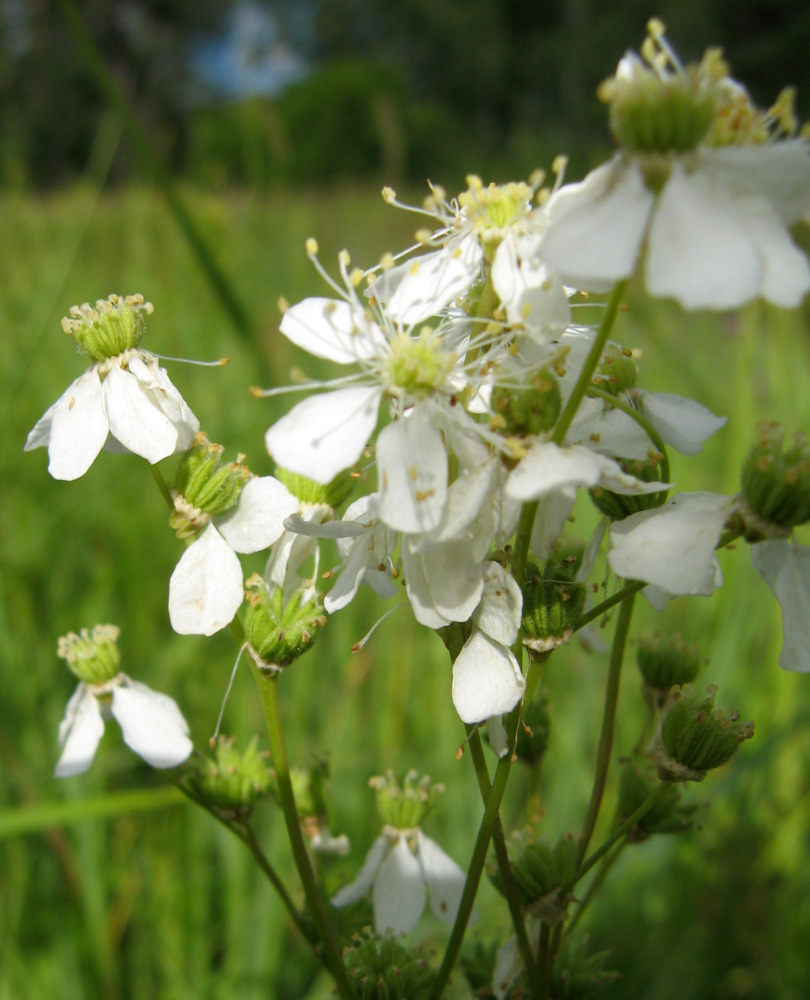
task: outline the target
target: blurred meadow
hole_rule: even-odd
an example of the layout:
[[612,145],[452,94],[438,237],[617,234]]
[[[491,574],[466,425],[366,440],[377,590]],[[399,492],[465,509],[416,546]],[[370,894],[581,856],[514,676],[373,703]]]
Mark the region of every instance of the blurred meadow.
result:
[[[315,376],[329,371],[297,353],[279,334],[277,301],[327,293],[304,253],[305,238],[316,236],[327,269],[344,246],[361,267],[408,245],[418,222],[384,204],[379,194],[385,163],[329,183],[315,168],[305,184],[255,173],[263,159],[235,153],[226,132],[199,127],[196,166],[169,182],[247,317],[241,327],[227,310],[148,168],[121,178],[121,130],[114,115],[101,115],[85,147],[84,166],[61,183],[39,184],[4,145],[5,185],[0,188],[0,424],[4,446],[0,455],[0,1000],[200,1000],[328,998],[332,988],[240,842],[192,806],[124,746],[117,728],[109,725],[92,769],[80,778],[54,780],[58,725],[75,684],[55,652],[57,636],[101,621],[120,624],[123,670],[175,698],[191,724],[195,746],[204,748],[214,728],[237,648],[227,631],[208,639],[173,634],[166,609],[169,576],[182,551],[145,461],[105,452],[76,483],[51,480],[44,449],[23,455],[25,436],[42,413],[86,367],[58,323],[72,303],[139,291],[155,305],[144,348],[172,358],[231,359],[224,369],[165,363],[207,433],[261,475],[274,471],[263,445],[264,430],[290,405],[286,397],[257,401],[247,387],[285,384],[298,364]],[[676,599],[663,616],[638,601],[634,629],[680,630],[710,661],[698,682],[719,684],[721,702],[756,721],[756,736],[729,765],[685,793],[700,818],[689,833],[628,846],[583,922],[595,946],[608,948],[624,979],[601,994],[606,1000],[691,998],[803,1000],[810,984],[810,679],[777,668],[780,637],[777,607],[742,546],[719,556],[726,581],[712,599]],[[351,836],[352,855],[320,862],[330,889],[351,878],[378,830],[370,775],[413,768],[447,784],[425,830],[465,867],[482,812],[473,770],[457,753],[465,733],[450,700],[450,663],[438,638],[416,628],[407,609],[388,618],[361,652],[349,651],[383,610],[365,590],[280,684],[293,765],[328,757],[331,770],[331,829]],[[735,315],[689,314],[631,289],[614,338],[640,351],[643,387],[693,397],[732,420],[690,461],[671,455],[677,488],[733,493],[758,420],[780,420],[788,431],[810,427],[810,304],[790,314],[756,304]],[[575,643],[551,659],[544,681],[553,713],[542,782],[543,829],[550,838],[580,825],[588,798],[608,656]],[[243,743],[265,731],[254,683],[243,665],[225,710],[223,730]],[[630,657],[624,673],[614,760],[633,747],[643,717],[639,683]],[[548,140],[529,143],[524,132],[501,158],[482,158],[499,182],[549,163]],[[279,809],[262,801],[256,821],[267,854],[284,876],[293,874]],[[485,880],[479,894],[480,930],[508,932],[506,909]],[[503,810],[506,826],[522,825],[527,778],[516,768]],[[416,929],[428,953],[448,932],[430,915]],[[418,204],[425,191],[395,157],[404,177],[400,198]],[[449,186],[480,163],[453,163],[444,149]],[[584,497],[574,513],[584,535],[596,518]],[[214,149],[235,157],[243,176],[233,176]],[[449,997],[470,996],[458,970]],[[588,305],[577,319],[596,322],[599,309]],[[261,132],[247,104],[239,114]]]

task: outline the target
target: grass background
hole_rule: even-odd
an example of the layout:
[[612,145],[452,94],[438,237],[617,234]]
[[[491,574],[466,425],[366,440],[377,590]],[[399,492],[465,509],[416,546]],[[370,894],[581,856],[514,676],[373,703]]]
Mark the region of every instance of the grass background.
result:
[[[327,293],[302,252],[306,237],[316,235],[327,267],[345,245],[364,266],[409,243],[414,219],[387,207],[377,193],[352,189],[221,197],[184,192],[196,222],[251,314],[251,335],[236,335],[163,203],[148,189],[132,188],[101,196],[89,183],[50,197],[0,193],[0,426],[0,565],[0,1000],[104,998],[321,998],[332,990],[240,844],[183,800],[169,799],[160,778],[126,749],[110,725],[90,773],[55,782],[56,730],[74,682],[54,653],[58,635],[99,622],[120,623],[123,666],[131,675],[177,698],[201,748],[212,732],[235,652],[230,635],[180,637],[170,631],[166,606],[168,578],[183,546],[168,532],[166,510],[143,462],[105,452],[81,481],[58,484],[47,475],[45,451],[22,455],[26,432],[85,366],[58,325],[71,303],[140,290],[156,306],[144,347],[177,358],[232,358],[224,370],[166,365],[212,439],[245,453],[253,472],[271,473],[262,433],[289,402],[251,398],[246,386],[283,384],[296,363],[318,372],[278,335],[276,299]],[[688,793],[703,804],[699,830],[627,849],[583,925],[625,977],[605,998],[804,998],[810,978],[808,679],[778,670],[778,611],[743,547],[720,556],[727,582],[711,600],[676,601],[659,617],[639,601],[635,628],[679,629],[711,662],[701,681],[720,684],[720,702],[756,720],[757,734],[730,766]],[[352,856],[330,864],[324,875],[332,885],[352,876],[378,830],[367,778],[388,768],[426,771],[448,788],[425,830],[464,866],[469,857],[481,812],[471,766],[455,754],[464,733],[449,700],[449,662],[439,640],[413,627],[406,611],[391,616],[361,653],[348,652],[380,612],[369,593],[331,623],[314,649],[283,678],[282,695],[291,757],[298,765],[328,753],[332,769],[332,827],[352,837]],[[758,419],[780,419],[789,430],[810,425],[808,315],[753,306],[734,316],[687,315],[668,303],[650,303],[633,288],[615,338],[641,350],[644,388],[687,394],[734,418],[694,460],[671,455],[678,488],[733,492]],[[580,825],[588,795],[607,659],[574,645],[551,658],[546,680],[553,708],[551,743],[543,774],[544,828],[551,837]],[[223,727],[243,742],[264,729],[254,686],[246,671],[238,676]],[[641,722],[641,700],[630,664],[623,679],[616,754],[630,750]],[[261,840],[281,873],[292,873],[280,813],[265,803],[256,811]],[[479,896],[480,932],[507,930],[505,910],[488,884]],[[510,824],[522,824],[527,776],[515,773],[503,812]],[[445,928],[428,916],[413,935],[431,949],[446,940]],[[576,516],[583,532],[594,519],[585,504]],[[452,996],[468,996],[459,973]]]

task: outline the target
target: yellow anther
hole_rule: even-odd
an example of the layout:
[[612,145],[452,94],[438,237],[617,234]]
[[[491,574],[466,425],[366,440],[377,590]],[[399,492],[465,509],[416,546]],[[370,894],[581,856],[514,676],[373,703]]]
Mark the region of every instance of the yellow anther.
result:
[[387,203],[392,204],[396,199],[396,193],[394,189],[389,186],[385,186],[382,190],[382,197]]
[[305,245],[307,256],[317,256],[319,248],[317,241],[314,237],[309,237],[306,241]]

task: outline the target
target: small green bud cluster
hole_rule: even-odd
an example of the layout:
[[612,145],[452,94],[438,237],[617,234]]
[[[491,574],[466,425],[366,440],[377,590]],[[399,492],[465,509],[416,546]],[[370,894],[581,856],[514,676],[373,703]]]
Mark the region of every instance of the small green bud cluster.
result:
[[[588,492],[596,507],[613,521],[619,521],[633,514],[659,507],[665,502],[667,494],[665,490],[653,493],[633,495],[620,494],[595,486]],[[661,463],[663,456],[659,453],[650,451],[644,460],[634,460],[620,459],[619,464],[623,471],[646,483],[661,482]]]
[[527,566],[527,575],[522,587],[523,601],[522,625],[524,633],[524,644],[531,654],[541,654],[568,642],[585,607],[586,589],[584,584],[576,582],[576,556],[570,556],[563,558],[550,558],[542,571],[535,565]]
[[637,382],[638,370],[632,351],[612,343],[608,345],[594,376],[594,382],[599,388],[616,396],[634,388]]
[[558,419],[561,409],[561,398],[558,379],[546,366],[537,371],[527,384],[519,388],[496,386],[492,393],[491,404],[493,415],[490,422],[494,429],[501,430],[507,434],[521,437],[529,435],[538,435],[552,428]]
[[[515,835],[509,842],[510,863],[511,871],[521,906],[527,907],[536,916],[550,923],[556,923],[565,918],[568,904],[572,898],[570,892],[562,890],[576,876],[579,849],[577,839],[570,834],[562,836],[552,848],[542,841],[536,839],[530,831],[521,835]],[[505,895],[499,871],[495,870],[489,873],[491,880],[498,891]]]
[[224,818],[240,820],[247,819],[252,812],[257,799],[267,794],[271,781],[271,773],[266,762],[266,753],[259,751],[256,739],[252,740],[243,752],[237,751],[233,739],[219,739],[216,750],[216,758],[205,758],[202,770],[185,779],[194,795]]
[[757,427],[757,442],[743,464],[741,478],[744,503],[740,512],[745,524],[747,541],[754,542],[769,538],[788,536],[792,528],[810,520],[810,452],[806,435],[801,432],[795,433],[792,443],[785,446],[783,430],[776,423],[763,423]]
[[87,303],[70,308],[68,317],[64,317],[61,322],[63,330],[76,338],[80,352],[93,361],[100,362],[119,355],[137,346],[145,333],[147,316],[153,312],[153,306],[139,294],[123,297],[112,293],[107,299],[97,301],[94,308]]
[[693,682],[701,666],[701,657],[697,646],[688,644],[677,634],[665,638],[657,634],[639,638],[636,659],[645,687],[653,701],[660,707],[666,699],[673,685],[681,685]]
[[107,683],[117,676],[120,670],[120,653],[117,646],[120,630],[116,625],[95,625],[91,630],[83,629],[78,634],[71,633],[58,639],[57,654],[60,658],[65,659],[70,670],[83,682],[90,685],[99,685]]
[[175,508],[169,519],[170,525],[180,538],[186,538],[195,534],[208,523],[211,517],[223,514],[235,507],[244,486],[250,477],[249,469],[243,464],[244,456],[239,454],[235,462],[223,464],[222,455],[225,449],[222,445],[210,442],[204,432],[199,432],[195,438],[193,446],[185,455],[178,470],[173,497]]
[[344,949],[344,961],[353,993],[357,1000],[425,1000],[430,995],[433,973],[417,946],[409,948],[392,935],[377,936],[369,928],[362,934],[356,934],[351,945]]
[[348,499],[355,487],[356,478],[349,472],[344,472],[335,477],[329,484],[322,485],[302,475],[290,472],[277,466],[275,473],[276,477],[290,492],[294,496],[303,503],[315,506],[327,506],[333,509]]
[[389,771],[385,776],[376,776],[370,779],[369,785],[376,790],[376,801],[378,812],[384,824],[398,830],[413,830],[420,827],[427,813],[434,806],[437,795],[444,793],[444,786],[439,783],[433,783],[427,774],[419,779],[416,770],[411,770],[406,775],[401,785],[395,779],[393,772]]
[[[674,783],[668,787],[658,801],[636,824],[627,834],[628,842],[641,842],[656,833],[682,832],[691,826],[691,815],[696,808],[681,806],[681,795]],[[654,765],[646,758],[635,758],[626,761],[620,773],[618,810],[621,823],[626,820],[643,805],[659,784]]]
[[288,666],[314,644],[318,629],[324,627],[327,620],[317,595],[305,600],[305,587],[299,588],[285,604],[282,588],[269,584],[257,573],[246,581],[248,606],[244,625],[246,638],[252,656],[261,669],[277,671]]
[[531,766],[539,765],[545,753],[548,744],[550,725],[550,715],[548,702],[542,697],[536,697],[525,709],[521,724],[518,729],[515,755],[517,759]]
[[656,750],[659,778],[666,781],[702,781],[708,770],[718,767],[730,759],[742,742],[753,737],[755,724],[749,721],[742,721],[737,711],[727,715],[721,710],[713,708],[717,688],[714,684],[707,687],[708,697],[699,700],[692,685],[688,684],[683,687],[674,687],[671,693],[671,704],[661,726],[661,741]]

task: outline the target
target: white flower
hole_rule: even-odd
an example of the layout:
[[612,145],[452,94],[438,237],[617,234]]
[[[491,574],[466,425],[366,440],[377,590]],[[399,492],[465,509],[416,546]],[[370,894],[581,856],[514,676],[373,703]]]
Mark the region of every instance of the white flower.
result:
[[751,557],[755,568],[775,596],[781,607],[783,644],[779,659],[780,666],[785,670],[799,672],[810,672],[810,549],[786,540],[773,540],[751,545]]
[[[602,292],[633,273],[644,245],[646,281],[650,294],[675,298],[687,309],[732,309],[760,296],[782,307],[796,307],[810,287],[810,266],[791,238],[788,229],[810,211],[810,145],[802,138],[775,140],[776,126],[785,130],[787,115],[781,120],[776,110],[766,115],[753,108],[743,88],[722,73],[715,55],[707,54],[695,77],[686,75],[667,46],[664,59],[651,58],[649,69],[633,54],[624,58],[606,91],[619,140],[629,147],[578,183],[561,187],[547,204],[548,224],[540,254],[567,284]],[[646,145],[634,127],[646,115],[658,115],[659,144]],[[665,95],[679,89],[694,116],[676,121]],[[657,108],[648,103],[657,86],[663,101]],[[685,145],[683,141],[683,127],[694,129]],[[647,105],[638,93],[647,93]],[[671,60],[674,72],[664,65]]]
[[28,435],[25,451],[47,445],[49,454],[49,471],[55,479],[75,480],[85,473],[106,443],[113,447],[119,446],[154,463],[189,449],[200,424],[153,355],[139,349],[130,349],[119,355],[94,364],[50,407]]
[[58,777],[68,777],[82,773],[89,768],[104,730],[104,720],[112,715],[120,725],[126,744],[152,766],[161,769],[176,767],[189,756],[194,747],[188,737],[188,727],[176,703],[169,697],[154,691],[144,684],[131,680],[121,672],[110,681],[97,685],[81,682],[68,703],[65,716],[59,727],[59,743],[63,750],[54,775]]
[[418,921],[424,911],[426,891],[433,911],[444,922],[450,923],[454,921],[465,883],[465,874],[455,862],[445,854],[437,844],[418,829],[402,830],[386,827],[382,835],[376,839],[355,881],[341,889],[331,901],[334,906],[340,908],[358,901],[373,887],[372,896],[376,932],[381,935],[389,931],[396,935],[408,933]]
[[454,705],[462,721],[469,725],[508,713],[522,698],[525,688],[525,682],[516,658],[508,647],[492,639],[474,626],[472,633],[453,664],[452,696]]
[[273,544],[284,533],[284,520],[298,510],[299,501],[274,477],[253,477],[245,485],[233,510],[209,523],[203,532],[185,551],[171,576],[169,590],[169,611],[172,627],[177,633],[211,635],[229,624],[242,602],[244,594],[242,568],[236,553],[259,552]]

